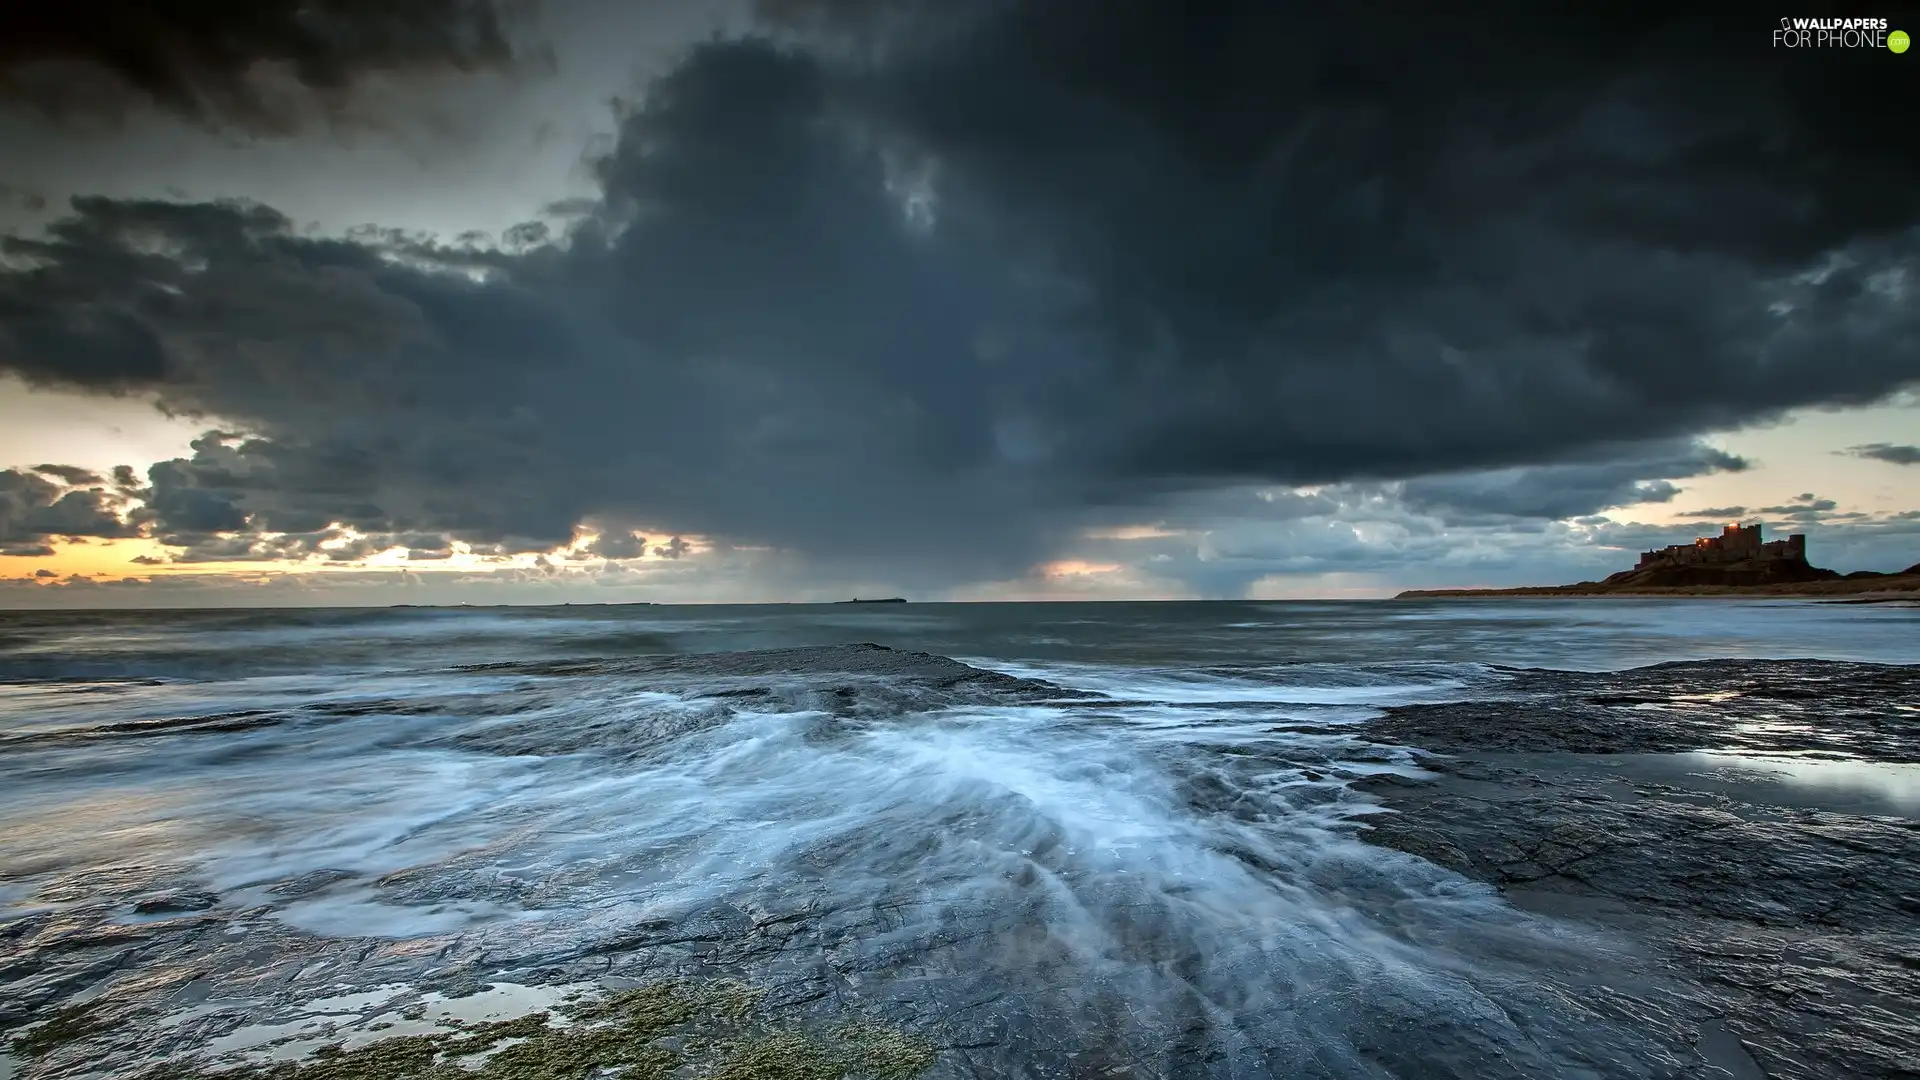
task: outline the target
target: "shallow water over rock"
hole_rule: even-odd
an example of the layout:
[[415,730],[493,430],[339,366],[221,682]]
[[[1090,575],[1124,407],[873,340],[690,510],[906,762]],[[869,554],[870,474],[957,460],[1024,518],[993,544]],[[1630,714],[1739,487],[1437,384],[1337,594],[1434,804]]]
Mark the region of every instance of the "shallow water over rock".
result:
[[[1172,641],[1158,663],[996,655],[1025,648],[938,626],[920,635],[967,638],[973,662],[867,644],[566,657],[536,639],[525,650],[449,650],[449,663],[341,669],[328,662],[131,681],[17,682],[6,688],[0,752],[0,1026],[16,1029],[23,1077],[131,1076],[148,1067],[300,1060],[414,1036],[434,1053],[483,1053],[474,1031],[560,1047],[528,1016],[641,991],[730,1003],[664,1031],[678,1068],[720,1075],[736,1060],[846,1063],[882,1044],[929,1076],[1674,1077],[1738,1074],[1747,1042],[1785,1029],[1726,968],[1785,935],[1836,965],[1851,956],[1880,988],[1828,991],[1865,1004],[1906,987],[1893,961],[1911,943],[1916,913],[1845,881],[1912,873],[1911,832],[1876,818],[1792,805],[1741,810],[1711,784],[1614,775],[1578,751],[1832,751],[1910,761],[1912,668],[1733,660],[1589,675],[1505,668],[1417,647],[1410,659],[1231,662],[1213,646]],[[1818,1062],[1885,1063],[1909,1029],[1836,1017]],[[1296,616],[1222,604],[1213,627],[1164,630],[1205,639]],[[940,619],[913,604],[864,628]],[[264,623],[260,632],[311,644],[300,629]],[[1578,884],[1590,864],[1616,892]],[[1818,686],[1835,707],[1783,691]]]

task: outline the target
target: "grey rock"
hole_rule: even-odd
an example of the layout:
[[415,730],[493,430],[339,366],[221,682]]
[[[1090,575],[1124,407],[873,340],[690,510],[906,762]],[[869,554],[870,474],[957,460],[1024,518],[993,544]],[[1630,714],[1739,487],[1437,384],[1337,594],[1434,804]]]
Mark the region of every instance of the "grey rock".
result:
[[1369,726],[1368,736],[1450,754],[1436,779],[1420,785],[1365,780],[1358,785],[1397,813],[1373,817],[1364,837],[1498,887],[1518,906],[1627,936],[1681,977],[1682,1015],[1706,1016],[1696,1039],[1702,1056],[1728,1076],[1780,1079],[1920,1076],[1920,1028],[1912,1004],[1920,999],[1920,822],[1770,803],[1765,788],[1649,780],[1636,753],[1703,749],[1820,751],[1894,762],[1920,761],[1920,720],[1896,705],[1913,700],[1920,669],[1802,662],[1661,665],[1618,674],[1522,672],[1508,700],[1399,708]]
[[219,902],[215,894],[200,892],[176,892],[140,900],[134,904],[133,911],[139,915],[169,915],[204,911],[213,907]]

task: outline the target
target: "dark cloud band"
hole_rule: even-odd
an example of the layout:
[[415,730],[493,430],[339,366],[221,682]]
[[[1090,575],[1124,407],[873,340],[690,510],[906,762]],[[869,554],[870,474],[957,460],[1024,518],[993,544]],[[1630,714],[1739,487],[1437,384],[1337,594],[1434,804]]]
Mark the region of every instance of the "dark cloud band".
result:
[[[1803,406],[1869,402],[1920,378],[1920,306],[1911,302],[1920,194],[1914,147],[1871,119],[1905,85],[1880,56],[1771,56],[1765,19],[1604,18],[1523,4],[1442,19],[1413,4],[1288,12],[1268,3],[1126,3],[780,4],[772,36],[706,41],[650,86],[597,168],[603,199],[560,237],[523,229],[497,247],[446,248],[392,233],[316,239],[266,207],[81,199],[46,237],[9,239],[0,284],[0,367],[40,384],[154,392],[172,410],[227,419],[247,431],[151,471],[148,528],[180,536],[353,530],[543,551],[595,518],[853,560],[919,558],[959,578],[1025,568],[1083,526],[1149,512],[1176,493],[1227,483],[1409,482],[1407,496],[1459,514],[1565,515],[1674,493],[1657,482],[1729,466],[1684,449],[1686,436]],[[1458,474],[1507,469],[1507,482]]]
[[261,133],[287,133],[316,112],[336,112],[360,80],[378,74],[497,69],[511,65],[520,54],[510,33],[517,0],[195,0],[160,4],[135,0],[25,0],[0,6],[0,102],[27,105],[58,119],[118,118],[141,106],[156,107],[199,125]]

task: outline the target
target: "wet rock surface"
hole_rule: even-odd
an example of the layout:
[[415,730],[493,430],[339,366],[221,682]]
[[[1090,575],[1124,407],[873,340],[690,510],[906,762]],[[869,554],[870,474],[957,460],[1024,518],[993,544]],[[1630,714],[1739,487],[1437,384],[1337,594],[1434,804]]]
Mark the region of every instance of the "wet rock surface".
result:
[[[1697,1077],[1703,1061],[1688,1048],[1700,1029],[1683,997],[1658,1002],[1588,980],[1577,1002],[1565,986],[1542,993],[1510,984],[1519,975],[1489,976],[1480,988],[1503,1003],[1480,1015],[1437,1016],[1417,1002],[1327,987],[1347,1002],[1334,1030],[1298,1031],[1295,1018],[1263,1008],[1253,970],[1234,973],[1253,1000],[1225,998],[1223,981],[1202,979],[1191,1000],[1176,1002],[1136,998],[1123,975],[1088,978],[1035,912],[987,904],[932,934],[911,931],[895,900],[856,910],[760,909],[749,904],[667,915],[620,938],[579,949],[514,950],[463,938],[405,942],[317,940],[270,924],[212,921],[165,927],[136,938],[104,939],[77,931],[71,920],[46,919],[22,930],[43,945],[35,970],[6,972],[18,998],[5,1022],[43,1021],[12,1044],[29,1077],[184,1076],[266,1060],[234,1054],[260,1047],[293,1056],[332,1046],[356,1047],[387,1029],[457,1033],[473,1027],[443,1020],[430,1030],[436,1010],[510,986],[604,993],[676,985],[749,987],[753,1025],[827,1040],[853,1020],[927,1048],[911,1072],[849,1071],[851,1076],[1022,1077],[1351,1076],[1333,1057],[1317,1062],[1312,1046],[1340,1035],[1387,1075],[1525,1078],[1546,1075]],[[811,1077],[814,1072],[773,1063],[764,1076]],[[1569,1037],[1583,1021],[1596,1029],[1577,1052]],[[1608,1029],[1628,1023],[1642,1029],[1618,1043]],[[374,1071],[376,1079],[412,1074]]]
[[[527,869],[519,835],[379,876],[328,868],[211,890],[191,866],[141,863],[48,874],[0,926],[0,1022],[21,1078],[44,1080],[258,1065],[340,1045],[348,1056],[386,1036],[471,1040],[477,1024],[504,1023],[573,1000],[691,985],[715,1013],[660,1027],[620,1053],[664,1065],[658,1075],[1016,1077],[1734,1078],[1915,1075],[1908,1001],[1920,996],[1913,823],[1759,804],[1582,768],[1552,740],[1556,715],[1587,716],[1584,745],[1632,748],[1663,725],[1598,697],[1795,703],[1826,747],[1878,745],[1888,760],[1912,760],[1878,719],[1906,699],[1908,669],[1799,665],[1793,681],[1761,664],[1596,677],[1519,671],[1492,688],[1504,702],[1395,709],[1368,727],[1247,720],[1232,737],[1160,744],[1169,813],[1155,859],[1084,849],[1037,789],[968,784],[937,800],[915,790],[873,802],[858,827],[804,836],[771,872],[725,879],[701,898],[648,875],[677,855],[671,845]],[[863,732],[929,724],[921,740],[948,753],[962,720],[903,716],[956,703],[1057,709],[1038,748],[1094,772],[1068,795],[1090,800],[1136,779],[1137,756],[1097,762],[1126,703],[875,646],[705,656],[491,665],[470,671],[505,688],[433,700],[473,722],[412,744],[500,760],[539,753],[640,765],[691,763],[687,739],[725,732],[723,751],[773,737],[757,716],[807,710],[775,761],[835,762]],[[371,905],[502,912],[435,934],[313,933],[288,924],[288,907]],[[1812,701],[1747,691],[1842,684],[1862,674],[1878,691],[1838,690],[1847,721],[1822,730]],[[1684,748],[1721,745],[1756,716],[1699,707]],[[405,718],[407,701],[321,702],[287,723],[350,723],[356,709]],[[541,703],[604,693],[592,715],[557,727]],[[1011,738],[1019,715],[994,713],[994,739]],[[1118,807],[1137,816],[1166,808],[1144,800]],[[1565,758],[1519,761],[1520,747]],[[180,739],[222,738],[183,724]]]
[[1675,752],[1710,749],[1756,752],[1820,752],[1875,761],[1920,762],[1920,667],[1799,660],[1771,661],[1718,660],[1654,665],[1620,672],[1517,670],[1495,692],[1470,701],[1390,707],[1385,717],[1368,725],[1372,738],[1444,752],[1559,751],[1578,753]]
[[1494,885],[1518,907],[1605,928],[1639,943],[1683,980],[1694,1003],[1717,1015],[1703,1027],[1703,1051],[1736,1078],[1920,1077],[1920,822],[1908,817],[1835,813],[1776,801],[1764,785],[1725,783],[1709,769],[1680,773],[1640,754],[1683,751],[1800,752],[1799,760],[1920,761],[1920,668],[1846,664],[1727,661],[1660,666],[1613,674],[1517,672],[1508,700],[1395,708],[1368,728],[1370,737],[1431,749],[1432,781],[1389,778],[1358,783],[1395,812],[1374,817],[1366,838]]

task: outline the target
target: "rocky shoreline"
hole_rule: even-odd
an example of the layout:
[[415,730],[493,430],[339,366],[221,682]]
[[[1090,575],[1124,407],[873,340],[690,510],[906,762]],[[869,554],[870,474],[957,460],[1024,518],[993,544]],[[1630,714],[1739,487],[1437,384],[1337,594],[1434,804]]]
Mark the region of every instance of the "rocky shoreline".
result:
[[[1354,919],[1349,931],[1460,959],[1443,978],[1457,1009],[1394,994],[1383,974],[1271,949],[1297,930],[1270,912],[1237,951],[1199,952],[1179,921],[1185,893],[1145,891],[1093,868],[1059,835],[1035,834],[1023,866],[993,890],[929,905],[924,853],[877,832],[859,837],[902,869],[849,891],[831,844],[811,852],[777,879],[695,905],[607,903],[579,914],[579,935],[510,922],[409,939],[314,935],[204,889],[185,866],[107,866],[45,885],[0,928],[0,1077],[273,1080],[587,1080],[592,1062],[620,1064],[622,1077],[830,1078],[1378,1076],[1721,1078],[1915,1077],[1920,1037],[1907,1007],[1920,997],[1920,824],[1874,802],[1708,774],[1676,759],[1698,749],[1892,766],[1920,762],[1920,668],[1855,664],[1728,661],[1661,665],[1613,674],[1508,669],[1464,691],[1476,700],[1400,706],[1348,729],[1301,728],[1320,757],[1273,758],[1257,744],[1225,743],[1174,769],[1195,819],[1230,823],[1218,855],[1280,890],[1310,889],[1301,917]],[[854,646],[654,659],[485,665],[475,675],[584,681],[632,677],[743,709],[805,707],[838,720],[808,737],[829,741],[934,701],[1049,703],[1100,724],[1097,698],[923,654]],[[1327,801],[1355,814],[1313,862],[1283,862],[1255,841],[1272,820],[1252,796],[1277,768],[1299,772],[1290,799]],[[506,887],[483,857],[382,878],[381,894],[417,907],[454,902]],[[1112,914],[1097,964],[1057,920],[1060,891]],[[554,738],[544,725],[502,721],[471,737],[488,753],[521,754]],[[676,731],[579,731],[580,751],[644,756]],[[322,872],[274,886],[275,904],[328,896],[339,880]],[[513,886],[531,910],[575,883],[549,878]],[[1142,973],[1176,972],[1183,995],[1140,994]],[[1337,1044],[1364,1062],[1320,1056]]]
[[1701,1054],[1736,1080],[1920,1076],[1920,1032],[1911,1004],[1920,998],[1920,806],[1857,800],[1842,813],[1837,792],[1769,780],[1766,770],[1673,759],[1684,751],[1727,750],[1786,762],[1866,762],[1898,767],[1920,762],[1920,668],[1806,662],[1670,664],[1615,674],[1518,672],[1510,701],[1403,707],[1369,726],[1374,738],[1427,749],[1432,781],[1387,777],[1360,783],[1394,812],[1376,818],[1366,838],[1424,858],[1496,887],[1518,907],[1592,925],[1638,944],[1684,988],[1645,996],[1692,998],[1683,1011],[1713,1013],[1698,1022]]

